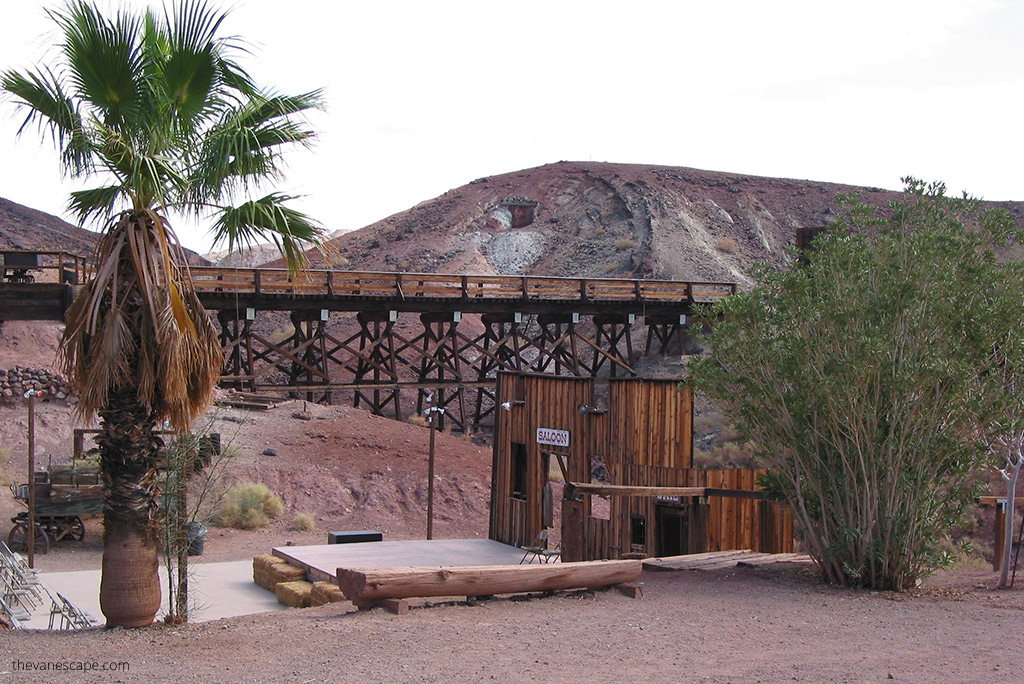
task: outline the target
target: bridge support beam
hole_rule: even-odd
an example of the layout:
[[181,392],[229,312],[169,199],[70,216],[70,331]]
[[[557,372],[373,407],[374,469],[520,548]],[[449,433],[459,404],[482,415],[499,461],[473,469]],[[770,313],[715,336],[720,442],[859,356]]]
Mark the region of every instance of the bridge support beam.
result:
[[[446,410],[439,420],[440,428],[465,432],[493,425],[495,406],[494,384],[498,371],[532,372],[595,378],[637,376],[638,350],[648,355],[675,355],[688,352],[692,344],[685,316],[647,315],[640,319],[632,313],[578,314],[569,312],[469,314],[465,320],[453,301],[451,311],[413,312],[386,309],[358,311],[353,319],[340,316],[330,321],[326,311],[304,309],[291,313],[292,335],[276,343],[255,331],[270,327],[255,320],[252,309],[242,314],[226,309],[218,314],[225,359],[224,384],[246,390],[299,392],[310,401],[332,401],[340,393],[351,393],[353,405],[402,420],[413,410],[422,414],[428,394],[434,394],[434,405]],[[258,381],[262,378],[275,375],[288,384]],[[633,348],[638,340],[644,341],[643,347]],[[408,405],[415,392],[415,407]]]

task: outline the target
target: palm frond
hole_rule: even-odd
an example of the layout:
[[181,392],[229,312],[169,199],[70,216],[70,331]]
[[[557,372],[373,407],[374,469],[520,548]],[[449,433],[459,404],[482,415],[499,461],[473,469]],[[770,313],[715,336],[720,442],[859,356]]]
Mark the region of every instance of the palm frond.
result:
[[181,160],[148,145],[138,145],[136,139],[119,135],[116,129],[97,125],[103,132],[103,141],[100,155],[105,168],[117,178],[132,201],[132,207],[140,211],[147,208],[168,205],[187,191],[188,179],[181,175]]
[[99,118],[104,124],[129,131],[132,123],[137,123],[147,103],[147,89],[142,79],[144,58],[139,36],[142,26],[139,18],[127,12],[118,12],[112,21],[104,18],[96,8],[83,0],[72,0],[63,11],[49,11],[50,15],[62,29],[64,36],[63,48],[70,79],[77,96],[99,112]]
[[110,215],[114,213],[117,202],[125,196],[124,185],[109,185],[85,190],[71,192],[68,204],[68,209],[78,220],[82,225],[91,221],[98,221],[107,220]]
[[221,78],[219,71],[221,61],[220,46],[216,33],[227,13],[213,12],[204,0],[181,2],[172,9],[165,6],[165,22],[164,31],[166,52],[156,64],[159,79],[167,100],[173,108],[175,124],[186,129],[192,127],[197,120],[206,115],[211,101],[215,97]]
[[83,126],[82,118],[74,100],[66,94],[58,77],[49,68],[38,71],[29,71],[23,74],[15,71],[4,72],[0,79],[0,87],[14,97],[16,106],[26,111],[26,117],[18,131],[20,136],[28,126],[35,124],[42,131],[48,132],[54,143],[62,153],[63,165],[71,175],[78,175],[89,169],[93,151],[92,141]]
[[281,168],[281,156],[284,147],[295,144],[307,146],[315,139],[315,132],[295,116],[307,110],[322,107],[322,94],[318,91],[296,96],[259,96],[239,106],[225,111],[220,121],[210,129],[194,162],[192,197],[197,204],[226,192],[248,191],[262,179],[279,175]]
[[323,91],[319,89],[302,94],[293,96],[277,94],[254,96],[248,105],[238,110],[236,126],[257,126],[284,117],[288,117],[306,111],[324,108],[324,102]]
[[305,262],[304,245],[321,248],[324,228],[301,212],[288,207],[284,203],[297,198],[279,193],[273,193],[260,199],[244,203],[236,207],[223,207],[212,229],[216,242],[225,241],[230,251],[238,247],[248,247],[259,241],[269,240],[277,246],[291,269],[299,269]]

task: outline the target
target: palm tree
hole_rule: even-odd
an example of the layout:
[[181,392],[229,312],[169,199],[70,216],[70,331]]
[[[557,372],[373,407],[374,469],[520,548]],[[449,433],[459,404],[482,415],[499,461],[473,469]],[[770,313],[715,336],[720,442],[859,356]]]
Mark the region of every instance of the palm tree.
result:
[[122,10],[108,17],[87,0],[69,0],[61,9],[48,12],[62,36],[54,63],[31,70],[3,72],[0,86],[26,115],[21,131],[33,124],[59,148],[63,170],[72,177],[100,177],[100,186],[72,193],[69,208],[82,222],[95,221],[102,227],[93,276],[69,309],[59,357],[79,396],[80,415],[99,415],[102,430],[98,440],[105,486],[104,541],[100,603],[109,627],[151,625],[160,604],[155,520],[157,429],[164,420],[181,433],[209,404],[223,364],[215,327],[194,293],[182,250],[167,219],[172,215],[212,218],[214,238],[232,247],[270,237],[295,269],[301,264],[304,243],[320,243],[321,227],[286,204],[290,197],[276,193],[248,200],[264,181],[280,175],[283,148],[313,140],[303,113],[321,105],[320,91],[290,97],[261,90],[235,59],[245,51],[239,40],[217,36],[225,15],[202,0],[181,0],[159,12]]

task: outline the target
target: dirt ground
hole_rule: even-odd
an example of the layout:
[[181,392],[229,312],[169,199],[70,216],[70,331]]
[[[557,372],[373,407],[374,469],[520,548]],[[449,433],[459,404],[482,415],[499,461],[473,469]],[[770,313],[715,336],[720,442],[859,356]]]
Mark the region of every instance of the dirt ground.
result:
[[[712,572],[644,573],[645,598],[637,601],[612,591],[564,593],[525,600],[496,599],[477,603],[434,605],[397,616],[380,609],[350,613],[342,604],[243,617],[194,625],[131,631],[94,629],[76,633],[0,633],[0,672],[14,681],[74,681],[127,682],[174,678],[176,682],[387,681],[416,682],[534,681],[856,682],[892,680],[910,682],[1018,682],[1024,663],[1020,625],[1024,599],[1023,591],[994,592],[991,574],[959,573],[944,576],[920,591],[906,595],[834,589],[818,583],[806,566],[791,565]],[[44,661],[66,664],[128,662],[128,672],[28,673],[20,667]]]

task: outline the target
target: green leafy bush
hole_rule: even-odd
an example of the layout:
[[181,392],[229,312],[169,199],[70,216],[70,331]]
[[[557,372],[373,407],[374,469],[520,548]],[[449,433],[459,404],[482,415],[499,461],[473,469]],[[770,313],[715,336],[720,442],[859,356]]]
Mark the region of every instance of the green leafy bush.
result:
[[712,354],[691,365],[695,386],[720,403],[746,439],[758,446],[757,460],[772,470],[761,482],[768,493],[791,504],[809,550],[827,580],[837,584],[903,590],[951,558],[941,546],[942,533],[961,518],[971,496],[972,474],[987,456],[984,432],[1006,412],[1006,369],[1024,367],[1024,330],[1020,323],[1020,303],[1024,298],[1022,264],[998,259],[994,249],[1002,240],[1021,237],[1012,217],[1000,209],[984,213],[977,200],[945,197],[944,186],[908,179],[904,198],[881,211],[845,197],[846,218],[816,239],[800,267],[785,271],[764,266],[754,274],[761,286],[728,298],[705,312],[715,329],[706,337]]

